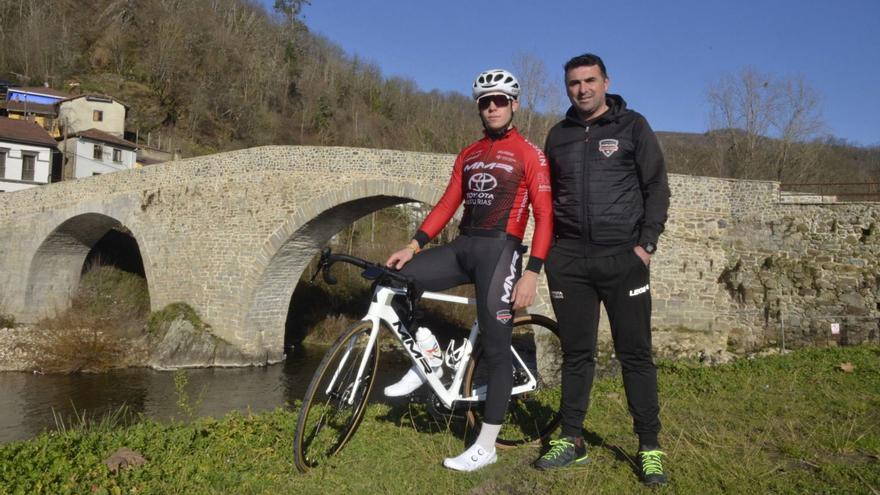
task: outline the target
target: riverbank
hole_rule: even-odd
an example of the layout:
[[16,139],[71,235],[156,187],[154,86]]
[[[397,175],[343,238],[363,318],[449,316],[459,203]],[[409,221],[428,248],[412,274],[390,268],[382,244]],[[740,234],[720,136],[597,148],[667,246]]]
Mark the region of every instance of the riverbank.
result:
[[10,328],[0,328],[0,371],[24,371],[42,374],[104,373],[114,370],[141,367],[164,371],[188,368],[265,366],[277,362],[257,359],[245,355],[238,349],[212,333],[210,328],[191,318],[174,315],[177,305],[172,305],[155,315],[170,311],[172,315],[157,323],[154,328],[130,329],[125,332],[87,328],[49,328],[21,326]]
[[17,328],[0,328],[0,372],[5,371],[32,371],[35,360],[36,349],[34,343],[34,338],[33,333],[30,328],[19,327]]
[[[591,447],[591,463],[583,469],[541,474],[528,466],[540,451],[529,446],[500,452],[498,463],[480,472],[467,475],[446,471],[439,465],[443,457],[460,451],[463,442],[444,427],[431,421],[420,406],[371,405],[361,427],[347,448],[327,465],[303,475],[294,470],[290,452],[295,415],[282,409],[256,415],[230,414],[218,420],[202,419],[190,424],[162,424],[135,418],[132,424],[89,424],[42,435],[33,440],[0,445],[0,493],[424,493],[632,493],[642,490],[631,467],[635,446],[620,380],[616,377],[596,381],[586,435]],[[804,349],[787,355],[746,360],[710,368],[698,364],[661,363],[659,370],[664,444],[673,481],[667,493],[878,493],[880,479],[880,347]],[[102,461],[123,446],[143,455],[146,464],[112,473]]]
[[110,336],[101,331],[88,329],[47,330],[24,326],[11,328],[0,328],[0,371],[24,371],[42,373],[102,372],[114,369],[144,366],[149,355],[149,344],[145,336],[130,337]]

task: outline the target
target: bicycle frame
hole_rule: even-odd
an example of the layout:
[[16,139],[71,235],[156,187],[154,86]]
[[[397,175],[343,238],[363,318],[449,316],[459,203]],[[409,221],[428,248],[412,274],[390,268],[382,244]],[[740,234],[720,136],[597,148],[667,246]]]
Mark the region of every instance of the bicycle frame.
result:
[[[452,383],[446,388],[426,360],[412,333],[403,324],[390,304],[395,295],[405,295],[407,290],[379,285],[375,289],[372,301],[367,313],[361,321],[369,321],[372,325],[370,336],[352,390],[357,390],[380,330],[381,324],[385,323],[395,336],[401,343],[420,373],[436,394],[445,407],[452,408],[454,402],[474,402],[485,400],[486,394],[485,386],[473,391],[466,391],[470,395],[464,396],[460,390],[464,378],[464,374],[474,349],[479,331],[479,326],[476,320],[472,326],[468,339],[470,345],[465,347],[465,351],[457,365]],[[526,383],[513,387],[511,395],[515,395],[536,390],[537,380],[525,364],[513,346],[511,346],[514,362],[519,364],[528,376]],[[476,304],[473,299],[433,292],[424,292],[421,298],[460,304]],[[347,361],[351,350],[349,346],[342,358],[340,364],[327,388],[327,394],[333,389],[340,369]],[[346,398],[349,405],[353,404],[354,396]]]

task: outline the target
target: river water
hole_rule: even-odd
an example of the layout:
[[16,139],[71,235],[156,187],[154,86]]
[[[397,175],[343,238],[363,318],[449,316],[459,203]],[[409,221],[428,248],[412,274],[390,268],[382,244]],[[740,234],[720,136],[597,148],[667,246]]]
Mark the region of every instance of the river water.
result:
[[[56,415],[69,424],[75,413],[96,419],[118,410],[125,404],[132,413],[143,413],[146,417],[160,421],[181,420],[186,417],[178,405],[178,394],[175,385],[175,372],[164,372],[141,368],[133,368],[98,374],[42,375],[20,372],[0,372],[0,443],[31,438],[45,430],[56,429]],[[321,346],[302,346],[290,355],[285,362],[265,367],[188,369],[186,390],[192,405],[198,404],[195,414],[200,417],[209,416],[217,418],[230,411],[257,412],[275,409],[301,399],[326,349]],[[373,391],[373,400],[381,398],[381,388],[397,379],[407,368],[409,364],[384,352],[380,358],[380,370]]]

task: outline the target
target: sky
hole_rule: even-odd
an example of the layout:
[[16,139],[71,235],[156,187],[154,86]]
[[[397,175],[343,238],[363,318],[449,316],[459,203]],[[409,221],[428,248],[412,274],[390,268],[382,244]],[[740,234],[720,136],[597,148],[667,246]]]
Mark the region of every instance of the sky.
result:
[[819,94],[827,133],[861,145],[880,145],[880,0],[788,0],[740,1],[640,0],[606,1],[580,0],[433,1],[403,0],[313,0],[301,13],[307,27],[336,43],[348,54],[376,64],[386,77],[398,76],[413,80],[420,89],[469,93],[474,77],[482,70],[498,67],[509,68],[519,54],[527,53],[542,59],[552,76],[558,76],[560,95],[564,94],[562,65],[571,57],[585,52],[597,53],[605,61],[611,81],[611,92],[623,95],[629,106],[645,115],[656,131],[706,132],[710,124],[706,88],[720,79],[748,67],[776,77],[803,77]]

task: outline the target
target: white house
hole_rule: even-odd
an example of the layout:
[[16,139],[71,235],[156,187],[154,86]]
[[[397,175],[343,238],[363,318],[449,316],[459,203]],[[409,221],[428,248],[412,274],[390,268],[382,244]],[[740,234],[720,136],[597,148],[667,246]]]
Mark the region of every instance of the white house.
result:
[[131,142],[103,131],[95,129],[90,129],[73,134],[59,143],[60,152],[65,156],[67,174],[71,174],[75,178],[81,178],[135,168],[137,145]]
[[49,183],[52,173],[53,158],[57,153],[57,143],[42,127],[33,122],[4,118],[0,118],[0,192],[15,191]]

